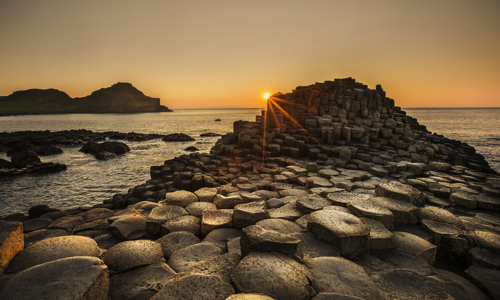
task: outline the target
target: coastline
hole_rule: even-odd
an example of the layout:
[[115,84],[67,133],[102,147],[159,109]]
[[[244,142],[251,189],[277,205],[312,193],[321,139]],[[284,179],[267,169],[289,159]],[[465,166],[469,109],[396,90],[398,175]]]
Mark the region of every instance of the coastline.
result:
[[[44,257],[44,249],[67,249],[71,255],[98,257],[101,268],[97,274],[88,279],[101,297],[119,298],[122,294],[139,295],[155,285],[151,297],[158,299],[173,291],[184,290],[194,281],[208,285],[205,289],[186,289],[194,295],[212,295],[214,290],[223,290],[225,297],[238,293],[262,293],[274,299],[312,299],[316,294],[336,292],[325,281],[344,286],[343,295],[377,299],[395,295],[413,295],[458,298],[495,295],[500,245],[500,177],[470,145],[427,132],[425,127],[396,107],[381,88],[371,90],[349,79],[311,86],[287,97],[297,101],[283,110],[298,120],[299,127],[283,114],[256,117],[258,122],[234,122],[233,131],[217,141],[210,152],[181,155],[158,166],[151,166],[151,179],[101,204],[59,212],[44,206],[31,208],[28,216],[19,214],[5,218],[10,224],[10,236],[17,246],[9,255],[10,264],[2,265],[7,277],[1,284],[0,295],[12,295],[15,286],[23,282],[23,271],[28,266],[46,276],[43,268],[51,264],[75,265],[66,255],[47,258],[41,266],[27,257]],[[337,91],[356,90],[361,105],[337,101]],[[363,95],[371,95],[377,104],[370,107],[371,117],[362,117]],[[143,282],[132,286],[119,285],[124,275]],[[323,266],[356,279],[355,284],[341,276],[333,276]],[[278,264],[287,275],[286,280],[280,280],[280,273],[274,269]],[[458,266],[459,274],[451,273]]]

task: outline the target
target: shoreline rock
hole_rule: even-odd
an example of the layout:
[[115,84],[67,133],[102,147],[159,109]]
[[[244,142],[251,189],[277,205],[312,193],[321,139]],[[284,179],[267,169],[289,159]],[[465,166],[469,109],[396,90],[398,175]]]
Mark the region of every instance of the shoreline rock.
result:
[[[215,299],[259,299],[269,299],[313,299],[346,298],[391,299],[423,295],[438,299],[484,299],[497,297],[500,265],[500,178],[469,145],[432,134],[394,105],[380,86],[373,90],[349,78],[298,88],[291,93],[272,96],[287,101],[284,109],[295,121],[284,115],[257,116],[256,122],[234,122],[234,131],[221,137],[209,153],[191,153],[165,161],[163,165],[151,167],[151,178],[144,183],[94,206],[69,210],[52,221],[46,219],[55,212],[40,215],[37,223],[22,214],[7,216],[3,220],[15,229],[15,221],[23,221],[26,248],[13,257],[18,266],[27,254],[41,248],[48,253],[57,253],[62,247],[51,234],[87,237],[107,254],[90,253],[92,258],[111,262],[110,284],[105,284],[98,290],[121,296],[117,280],[130,275],[137,284],[133,296],[161,298],[187,290],[193,295]],[[6,272],[4,282],[9,292],[19,273]],[[53,238],[48,243],[46,238],[28,247],[31,240],[42,234]],[[153,275],[161,271],[165,279],[159,283]],[[198,281],[203,281],[203,290],[195,288]]]

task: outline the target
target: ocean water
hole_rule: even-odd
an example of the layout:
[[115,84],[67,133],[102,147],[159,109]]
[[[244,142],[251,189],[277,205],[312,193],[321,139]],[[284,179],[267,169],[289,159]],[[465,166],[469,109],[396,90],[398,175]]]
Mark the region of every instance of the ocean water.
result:
[[[137,142],[125,141],[132,151],[111,160],[101,161],[96,159],[91,155],[79,152],[79,147],[62,147],[64,154],[41,157],[42,162],[55,162],[67,164],[68,170],[61,172],[42,175],[27,175],[19,177],[0,178],[0,216],[18,212],[26,213],[31,206],[47,203],[50,207],[65,209],[81,206],[90,206],[108,199],[117,193],[126,193],[128,189],[143,183],[149,179],[150,166],[161,165],[164,161],[185,153],[184,149],[190,146],[195,146],[203,152],[208,152],[219,137],[198,137],[202,133],[211,132],[223,134],[232,131],[233,122],[237,120],[255,121],[255,115],[260,115],[260,109],[216,109],[212,110],[177,110],[171,113],[121,114],[81,114],[59,115],[37,115],[0,117],[0,131],[48,130],[55,131],[74,129],[86,129],[98,132],[110,131],[165,134],[176,133],[184,133],[194,137],[197,141],[171,143],[155,140]],[[468,143],[476,148],[479,153],[484,155],[495,170],[500,171],[500,109],[406,109],[407,113],[416,118],[431,131]],[[0,153],[0,157],[9,159],[4,153]],[[221,118],[220,122],[214,121]]]

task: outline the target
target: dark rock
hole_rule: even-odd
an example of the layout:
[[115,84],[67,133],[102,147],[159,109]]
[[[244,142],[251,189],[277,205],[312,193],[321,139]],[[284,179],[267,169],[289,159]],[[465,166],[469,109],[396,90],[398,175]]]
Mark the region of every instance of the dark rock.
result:
[[104,151],[102,151],[97,153],[96,152],[95,156],[97,159],[104,160],[111,159],[117,156],[116,155],[116,154],[110,152]]
[[48,205],[37,205],[32,207],[31,207],[28,212],[29,216],[31,219],[40,217],[41,216],[47,213],[51,212],[51,211]]
[[199,149],[193,146],[190,146],[186,148],[185,147],[184,151],[191,151],[189,152],[199,151]]
[[15,168],[15,165],[9,161],[4,159],[0,158],[0,169],[10,169]]
[[22,168],[27,166],[36,164],[41,163],[41,159],[37,156],[35,151],[25,150],[24,151],[18,152],[14,154],[11,158],[11,163],[17,168]]
[[63,153],[63,150],[56,146],[52,145],[41,145],[43,146],[39,146],[36,150],[36,153],[40,156],[54,155],[58,154]]
[[204,133],[200,134],[200,137],[210,137],[223,136],[220,134],[210,132],[208,133]]
[[173,133],[175,134],[170,134],[165,136],[162,140],[167,142],[171,142],[188,141],[195,141],[195,139],[185,134],[181,133]]
[[130,148],[125,144],[121,142],[104,142],[91,146],[93,147],[90,147],[89,153],[96,155],[101,152],[106,152],[113,153],[117,155],[127,153],[125,152],[130,151]]

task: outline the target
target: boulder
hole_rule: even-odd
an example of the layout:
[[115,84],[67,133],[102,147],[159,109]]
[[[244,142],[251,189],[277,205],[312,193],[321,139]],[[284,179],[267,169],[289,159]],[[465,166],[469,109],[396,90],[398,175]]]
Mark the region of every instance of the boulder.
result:
[[160,263],[164,262],[163,253],[160,244],[156,242],[147,240],[136,240],[132,241],[126,241],[118,244],[109,249],[103,256],[103,260],[110,270],[117,271],[122,271],[143,265]]
[[224,300],[226,299],[235,292],[233,287],[228,283],[223,281],[219,276],[198,274],[194,273],[181,273],[176,276],[165,283],[165,286],[150,300],[173,300],[182,299],[205,300]]
[[108,300],[109,278],[107,266],[99,259],[95,257],[85,256],[77,256],[75,257],[67,257],[37,265],[16,274],[8,281],[0,291],[0,298],[13,300],[36,299],[85,299]]
[[288,256],[283,254],[270,252],[253,252],[242,259],[233,272],[232,280],[238,293],[253,293],[264,294],[277,300],[284,300],[293,299],[302,300],[309,299],[312,291],[308,278],[309,273],[305,266],[299,263]]
[[110,279],[109,292],[109,299],[113,300],[140,299],[148,299],[155,295],[165,284],[165,282],[176,276],[176,272],[171,269],[166,263],[159,263],[152,265],[148,265],[135,269],[113,275]]
[[37,265],[63,258],[77,256],[99,256],[101,251],[94,240],[88,237],[78,236],[64,236],[49,238],[36,243],[26,248],[22,251],[18,253],[12,261],[7,270],[10,273],[16,273]]
[[370,248],[369,241],[369,236],[370,230],[368,226],[363,223],[360,219],[350,214],[334,210],[322,210],[311,213],[308,222],[307,229],[314,233],[319,238],[340,246],[340,256],[356,255],[360,255],[368,253]]
[[130,151],[130,149],[125,143],[119,142],[102,142],[104,143],[95,144],[91,146],[88,150],[88,152],[82,151],[83,147],[82,147],[81,151],[86,153],[90,153],[94,155],[96,155],[101,152],[105,152],[112,153],[116,155],[123,154],[129,151]]
[[320,257],[311,259],[306,262],[306,266],[310,270],[312,279],[312,286],[316,292],[322,292],[339,293],[345,295],[359,297],[363,299],[381,299],[378,288],[373,282],[363,268],[348,260],[340,257]]
[[28,210],[28,214],[31,220],[32,219],[37,218],[42,216],[43,215],[52,211],[49,206],[45,204],[40,204],[42,205],[37,205],[32,207]]
[[195,141],[195,139],[183,133],[172,133],[174,134],[169,134],[164,137],[163,138],[162,140],[166,142],[170,142],[189,141]]
[[15,153],[11,158],[11,163],[17,168],[23,168],[29,165],[33,165],[41,163],[40,159],[37,155],[35,151],[25,150],[23,150],[23,151]]
[[60,148],[56,146],[52,145],[40,145],[36,150],[37,155],[41,156],[54,155],[58,154],[63,153],[63,150]]
[[24,249],[24,245],[23,226],[21,223],[2,220],[0,220],[0,270],[4,269],[9,262],[21,251]]

